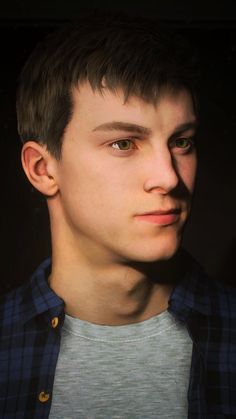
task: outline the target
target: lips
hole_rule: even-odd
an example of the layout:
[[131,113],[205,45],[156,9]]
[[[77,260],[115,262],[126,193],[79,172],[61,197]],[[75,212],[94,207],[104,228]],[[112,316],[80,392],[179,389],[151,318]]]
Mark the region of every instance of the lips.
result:
[[180,209],[176,208],[169,208],[171,209],[157,210],[151,211],[146,213],[140,214],[141,216],[144,215],[159,215],[174,214],[178,214],[180,213]]
[[165,226],[170,225],[176,223],[179,219],[181,210],[177,208],[169,208],[171,209],[166,209],[156,210],[138,215],[136,217],[137,220],[146,222],[159,225]]

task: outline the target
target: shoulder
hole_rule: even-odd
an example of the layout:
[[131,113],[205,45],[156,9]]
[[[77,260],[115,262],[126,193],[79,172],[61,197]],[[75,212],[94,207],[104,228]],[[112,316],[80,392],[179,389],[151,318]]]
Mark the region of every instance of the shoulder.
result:
[[50,260],[46,259],[36,270],[31,277],[31,278],[26,281],[19,287],[3,296],[0,300],[0,327],[1,335],[14,333],[24,322],[29,317],[37,313],[42,305],[42,301],[47,298],[49,291],[46,281],[46,271],[50,264]]
[[21,314],[21,306],[22,300],[24,293],[28,286],[28,282],[1,297],[0,304],[0,325],[1,335],[7,334],[12,331],[13,326],[20,322]]
[[227,317],[236,318],[236,289],[233,287],[218,281],[211,280],[209,283],[213,314],[220,314],[221,317]]
[[27,283],[24,283],[24,284],[2,296],[0,300],[0,320],[1,322],[10,318],[12,318],[12,319],[17,317],[17,308],[20,304],[22,300],[22,296],[27,285]]
[[210,277],[199,265],[195,265],[195,274],[199,285],[209,298],[209,302],[211,307],[212,315],[219,315],[223,317],[228,316],[232,317],[236,317],[236,288],[233,287],[227,284],[222,281]]
[[184,256],[185,270],[180,280],[175,288],[171,297],[172,303],[178,312],[184,311],[183,306],[192,312],[200,313],[207,316],[213,317],[232,318],[236,318],[236,288],[235,288],[224,283],[209,276],[199,263],[194,260],[193,257],[186,252],[181,254]]

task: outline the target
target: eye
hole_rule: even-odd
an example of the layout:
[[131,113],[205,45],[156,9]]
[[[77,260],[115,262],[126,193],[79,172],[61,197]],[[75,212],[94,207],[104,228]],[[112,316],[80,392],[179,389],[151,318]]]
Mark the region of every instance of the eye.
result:
[[190,151],[193,147],[194,145],[194,141],[192,137],[190,138],[189,138],[182,137],[174,139],[171,143],[171,147],[172,149],[174,148],[178,150],[180,152],[186,152]]
[[134,148],[135,148],[134,142],[129,139],[121,139],[123,140],[119,140],[111,144],[111,147],[118,150],[124,151],[128,151]]

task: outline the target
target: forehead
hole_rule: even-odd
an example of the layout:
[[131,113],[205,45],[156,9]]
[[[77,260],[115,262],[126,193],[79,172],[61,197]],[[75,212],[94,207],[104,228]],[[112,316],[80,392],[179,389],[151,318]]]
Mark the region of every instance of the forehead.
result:
[[77,88],[73,89],[73,111],[72,120],[79,122],[80,126],[84,124],[88,124],[95,127],[101,124],[105,124],[111,121],[123,121],[129,123],[139,124],[149,127],[156,125],[160,128],[170,125],[179,125],[187,122],[196,120],[196,116],[193,102],[191,94],[187,90],[183,89],[175,92],[163,91],[158,100],[155,104],[150,103],[137,96],[130,96],[126,101],[122,89],[118,89],[114,92],[106,88],[100,91],[92,89],[89,83],[85,82]]

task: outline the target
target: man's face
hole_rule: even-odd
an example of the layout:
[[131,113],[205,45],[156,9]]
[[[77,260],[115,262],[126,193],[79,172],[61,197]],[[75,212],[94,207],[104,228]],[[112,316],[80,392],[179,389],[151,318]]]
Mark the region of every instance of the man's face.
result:
[[195,134],[196,118],[190,94],[183,90],[175,94],[165,93],[155,106],[133,96],[125,104],[122,90],[114,94],[105,88],[102,95],[96,91],[92,91],[88,83],[84,83],[80,88],[74,90],[74,106],[73,115],[64,135],[61,161],[58,162],[58,183],[60,191],[58,197],[62,210],[67,237],[80,254],[92,259],[96,258],[102,262],[109,259],[118,262],[136,261],[147,262],[169,259],[176,251],[180,242],[182,229],[189,213],[191,196],[193,192],[196,169],[196,153],[193,144],[193,138]]

